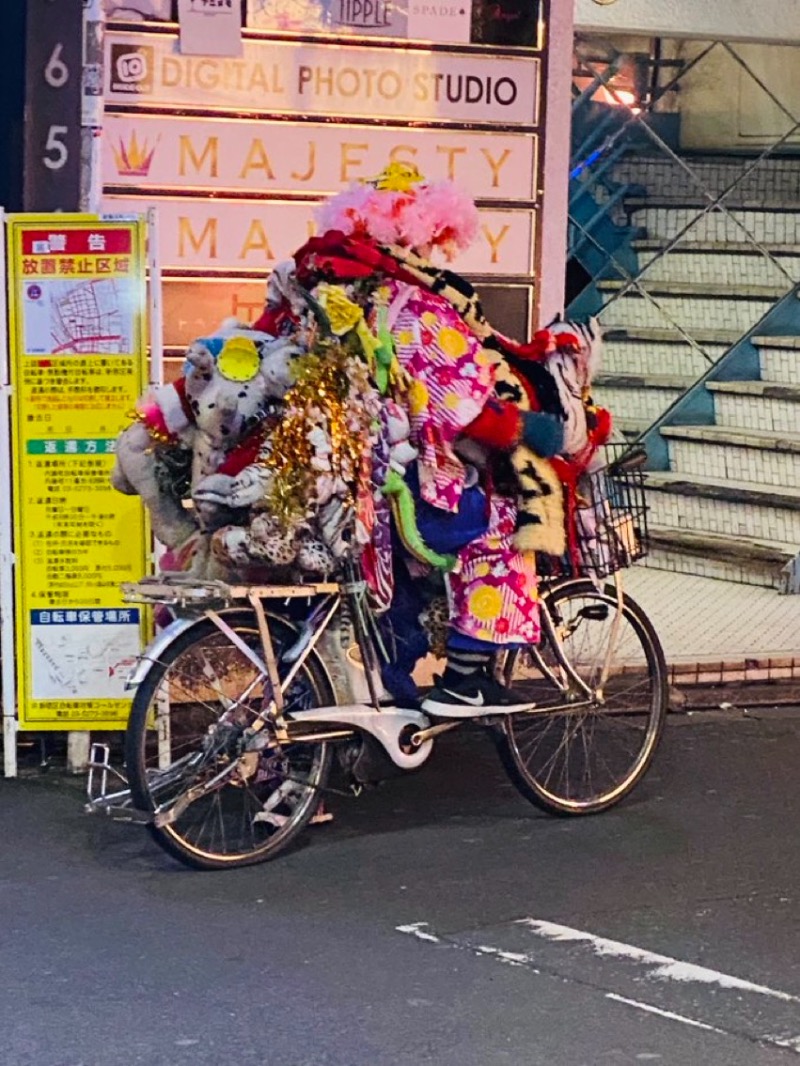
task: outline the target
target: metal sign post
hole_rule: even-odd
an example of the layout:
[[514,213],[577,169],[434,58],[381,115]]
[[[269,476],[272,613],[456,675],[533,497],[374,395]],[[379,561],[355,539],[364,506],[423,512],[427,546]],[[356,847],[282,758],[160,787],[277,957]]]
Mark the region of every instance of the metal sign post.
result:
[[[0,667],[2,678],[2,706],[4,761],[4,773],[6,777],[17,777],[17,760],[16,741],[17,731],[15,657],[15,631],[13,521],[10,492],[0,493]],[[6,276],[6,237],[5,214],[0,207],[0,485],[11,486],[11,439],[10,406],[11,398]]]

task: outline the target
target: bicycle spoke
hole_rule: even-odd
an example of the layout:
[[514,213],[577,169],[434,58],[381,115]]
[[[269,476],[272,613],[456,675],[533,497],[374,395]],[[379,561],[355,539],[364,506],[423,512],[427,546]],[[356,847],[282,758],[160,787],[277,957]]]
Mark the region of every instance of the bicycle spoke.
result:
[[[188,642],[181,653],[161,657],[161,676],[139,713],[141,781],[152,807],[170,815],[156,831],[166,842],[174,842],[179,857],[198,865],[247,862],[264,853],[293,830],[299,819],[310,818],[330,757],[326,744],[288,745],[279,752],[268,745],[258,752],[244,752],[241,746],[244,729],[260,715],[269,684],[260,671],[226,635],[209,623],[200,638]],[[319,692],[306,667],[301,667],[286,691],[286,709],[320,705]],[[192,788],[203,786],[221,774],[221,779],[185,807],[180,802]],[[168,715],[168,755],[166,759],[160,731],[151,727],[163,714]],[[261,649],[258,628],[238,629],[238,634],[256,650]],[[287,790],[284,783],[289,776],[297,783]],[[257,818],[264,810],[271,816]]]
[[[523,777],[543,803],[576,812],[614,801],[647,766],[665,709],[665,678],[652,650],[652,639],[627,608],[618,616],[617,599],[585,584],[578,592],[568,588],[561,603],[556,592],[555,630],[559,639],[540,648],[541,660],[549,675],[536,668],[534,655],[521,655],[511,663],[511,682],[525,692],[525,686],[535,686],[539,714],[510,716],[505,726],[513,759]],[[567,663],[592,692],[604,677],[602,693],[586,698],[569,677]],[[554,685],[552,678],[565,679],[565,685]]]

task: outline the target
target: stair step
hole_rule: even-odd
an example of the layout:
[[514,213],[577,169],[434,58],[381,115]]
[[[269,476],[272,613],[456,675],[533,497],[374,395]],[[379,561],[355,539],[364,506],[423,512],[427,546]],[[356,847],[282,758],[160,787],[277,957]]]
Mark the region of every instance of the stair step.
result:
[[722,482],[717,478],[699,475],[685,475],[679,472],[658,472],[648,472],[646,480],[646,490],[736,503],[749,504],[756,507],[777,507],[800,512],[800,496],[796,487],[774,486],[766,487],[756,482],[729,480]]
[[[695,195],[670,197],[662,195],[634,196],[625,199],[625,207],[642,208],[687,209],[699,212],[709,208],[709,200],[699,192]],[[793,198],[765,203],[763,199],[734,199],[732,197],[725,200],[726,209],[763,211],[767,213],[796,213],[800,208],[800,200]]]
[[761,374],[761,380],[786,385],[795,384],[800,378],[800,337],[793,336],[789,337],[757,337],[753,339],[758,352]]
[[638,147],[630,149],[615,166],[615,177],[618,173],[624,181],[647,185],[650,179],[661,189],[673,178],[672,184],[681,188],[690,187],[699,179],[708,187],[715,186],[722,190],[738,178],[746,189],[751,181],[758,187],[768,182],[773,188],[783,183],[791,192],[790,196],[799,190],[795,158],[776,154],[760,159],[760,152],[735,151],[723,155],[707,151],[682,151],[682,160],[692,170],[690,175],[670,157],[661,152],[649,154]]
[[735,427],[717,426],[676,427],[664,427],[663,433],[669,442],[670,470],[688,477],[697,475],[711,477],[723,482],[734,479],[766,486],[794,486],[800,484],[800,434],[788,434],[784,437],[769,432],[747,431]]
[[651,420],[645,420],[626,417],[617,417],[612,411],[614,432],[629,441],[636,440],[644,434],[651,424]]
[[641,375],[620,373],[609,371],[602,371],[596,376],[594,384],[598,386],[637,389],[662,389],[684,391],[692,386],[696,379],[691,376],[676,374],[645,374]]
[[[648,341],[675,343],[688,343],[675,328],[627,326],[602,324],[604,340],[609,341],[617,340]],[[726,349],[740,339],[741,335],[738,331],[702,328],[691,332],[692,340],[701,345],[705,343],[723,345]]]
[[[784,294],[796,279],[800,279],[800,251],[794,256],[765,256],[752,246],[749,251],[733,252],[722,246],[716,252],[705,247],[687,248],[680,245],[664,253],[662,245],[651,250],[639,249],[640,281],[647,290],[672,284],[685,288],[689,285],[711,286],[721,292],[745,292],[756,295],[764,287],[771,287]],[[741,289],[746,278],[746,290]]]
[[697,332],[709,329],[737,331],[737,338],[752,329],[767,312],[772,309],[779,295],[785,295],[786,289],[782,288],[778,294],[740,295],[709,286],[703,291],[665,292],[658,285],[646,290],[647,296],[631,288],[607,303],[598,316],[604,326],[627,327],[633,329],[669,328],[682,329],[692,337]]
[[790,336],[776,336],[758,335],[751,338],[754,345],[758,347],[767,347],[773,349],[800,350],[800,337],[792,335]]
[[748,561],[772,564],[782,566],[796,555],[796,549],[793,545],[778,541],[760,540],[745,536],[690,531],[683,529],[658,528],[649,530],[650,545],[666,550],[675,550],[690,554],[703,556],[712,555],[739,563]]
[[796,403],[800,403],[800,386],[766,381],[707,381],[706,386],[711,392],[742,396],[747,396]]
[[677,472],[660,472],[648,474],[644,489],[651,517],[649,523],[654,528],[675,528],[690,532],[740,536],[756,540],[775,541],[800,546],[800,497],[794,488],[756,482]]
[[796,385],[775,383],[771,381],[753,382],[707,382],[709,392],[713,398],[714,420],[717,425],[736,429],[760,431],[782,436],[796,433],[800,427],[800,390]]
[[698,576],[748,586],[780,590],[783,586],[782,569],[795,554],[791,546],[778,542],[760,541],[755,544],[750,536],[737,537],[721,534],[694,534],[685,530],[662,527],[651,531],[651,547],[645,563],[648,567],[676,574]]
[[710,367],[726,350],[726,345],[712,345],[696,348],[683,339],[671,338],[667,341],[654,342],[637,339],[614,339],[606,336],[601,360],[603,372],[609,374],[645,376],[667,370],[672,374],[695,380],[707,371]]
[[749,208],[730,205],[730,211],[713,210],[702,213],[699,207],[683,200],[675,203],[655,202],[625,202],[630,216],[630,225],[643,228],[642,237],[667,241],[680,237],[697,243],[741,241],[742,228],[760,243],[796,245],[800,242],[800,213],[795,206],[780,208],[758,205]]
[[[702,241],[681,240],[671,246],[669,254],[686,252],[688,254],[697,255],[705,253],[723,253],[740,256],[757,256],[762,259],[762,249],[778,258],[800,256],[800,244],[783,244],[764,242],[757,246],[751,242]],[[632,241],[632,247],[637,251],[662,251],[670,242],[647,238],[640,238]]]
[[[646,274],[642,279],[642,286],[650,296],[686,296],[691,297],[708,296],[734,300],[756,299],[773,300],[783,297],[790,288],[788,280],[784,285],[739,285],[732,291],[713,283],[685,281],[676,282],[670,281],[658,281],[648,285]],[[597,288],[601,291],[620,291],[630,284],[626,281],[606,280],[598,283]],[[632,286],[627,294],[636,296],[640,294],[638,289]]]
[[648,426],[657,420],[683,393],[684,388],[664,387],[658,388],[642,385],[638,387],[606,379],[606,381],[596,381],[592,390],[593,399],[599,405],[611,411],[616,423],[618,415]]
[[717,425],[713,426],[666,426],[661,429],[662,436],[672,439],[773,451],[788,454],[800,454],[800,433],[776,435],[770,432],[740,429]]

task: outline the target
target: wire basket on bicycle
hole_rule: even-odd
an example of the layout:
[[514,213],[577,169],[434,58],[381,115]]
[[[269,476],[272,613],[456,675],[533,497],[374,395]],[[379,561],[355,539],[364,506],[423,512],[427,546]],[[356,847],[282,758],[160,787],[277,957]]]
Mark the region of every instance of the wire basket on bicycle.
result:
[[645,473],[642,469],[644,454],[632,450],[628,444],[614,444],[604,445],[598,452],[593,465],[577,482],[575,507],[568,519],[572,524],[570,541],[575,549],[562,560],[559,569],[566,575],[603,578],[627,567],[647,554],[649,546],[647,522],[647,506],[644,493]]

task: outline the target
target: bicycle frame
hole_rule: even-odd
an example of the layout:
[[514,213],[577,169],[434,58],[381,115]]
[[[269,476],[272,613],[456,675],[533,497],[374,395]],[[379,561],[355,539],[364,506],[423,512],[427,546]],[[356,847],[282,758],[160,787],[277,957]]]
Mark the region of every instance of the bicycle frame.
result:
[[[251,689],[263,681],[270,696],[245,734],[242,759],[265,746],[261,733],[268,728],[267,745],[342,739],[365,732],[377,741],[394,764],[403,771],[418,768],[430,757],[435,736],[475,719],[487,724],[494,719],[479,715],[434,723],[419,709],[396,707],[384,691],[380,674],[381,638],[366,599],[366,585],[353,574],[344,584],[325,583],[284,586],[230,586],[217,582],[197,582],[186,576],[176,580],[147,579],[126,589],[129,601],[165,604],[190,613],[170,623],[143,652],[126,686],[135,689],[172,641],[202,618],[208,619],[241,653],[257,671],[256,679],[232,706],[248,696]],[[331,682],[330,672],[316,650],[341,608],[346,599],[353,617],[354,634],[363,665],[363,679],[349,663],[353,701],[285,713],[285,694],[310,656],[314,655]],[[530,715],[580,710],[601,698],[609,674],[623,605],[621,576],[615,575],[617,611],[598,687],[592,688],[580,677],[563,652],[558,628],[547,607],[546,594],[541,598],[541,621],[545,639],[555,658],[555,668],[548,664],[537,646],[530,649],[536,668],[566,696],[563,702],[514,712]],[[317,600],[293,644],[277,659],[270,627],[271,614],[264,604],[303,597]],[[92,757],[87,810],[103,809],[117,817],[143,821],[132,810],[124,789],[106,795],[107,775],[122,776],[109,765],[106,747],[103,759]],[[157,810],[148,818],[157,825],[171,824],[189,804],[235,775],[238,759],[210,780],[189,789],[176,804]],[[227,612],[249,606],[257,622],[261,654],[243,640],[226,619]],[[161,705],[157,709],[156,720],[165,773],[169,775],[169,706]],[[92,795],[94,770],[101,771],[100,795],[94,799]],[[570,580],[552,585],[546,592],[571,585]],[[290,666],[281,677],[281,664]]]

